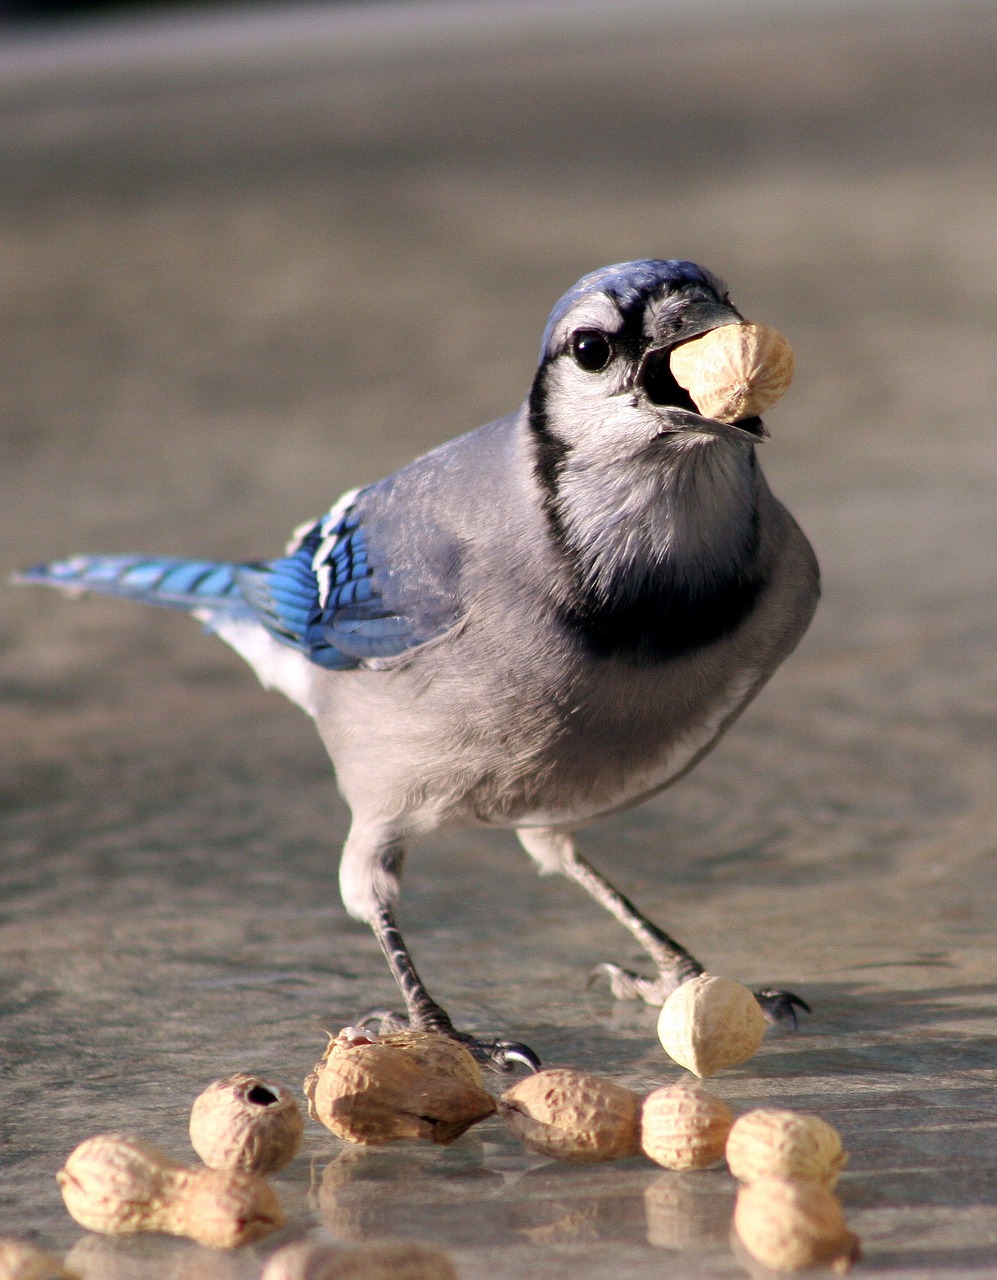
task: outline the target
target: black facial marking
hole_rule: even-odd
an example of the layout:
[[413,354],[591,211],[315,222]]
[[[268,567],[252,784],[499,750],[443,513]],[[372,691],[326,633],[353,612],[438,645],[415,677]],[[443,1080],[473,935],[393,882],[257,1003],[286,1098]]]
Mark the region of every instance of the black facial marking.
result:
[[559,495],[560,477],[571,446],[551,431],[546,408],[547,378],[550,362],[546,361],[539,369],[531,387],[528,403],[529,423],[534,444],[534,473],[540,487],[543,507],[556,543],[563,546],[564,536],[559,514]]

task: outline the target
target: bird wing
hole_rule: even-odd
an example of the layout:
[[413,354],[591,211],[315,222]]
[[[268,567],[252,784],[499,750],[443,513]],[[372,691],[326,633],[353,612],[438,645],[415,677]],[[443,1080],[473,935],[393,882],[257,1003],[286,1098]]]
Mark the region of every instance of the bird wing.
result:
[[235,574],[241,593],[262,625],[278,640],[301,651],[314,663],[333,670],[379,665],[442,636],[460,622],[463,613],[458,588],[460,556],[438,530],[419,528],[418,543],[433,554],[419,558],[417,548],[404,544],[405,531],[377,517],[378,486],[344,495],[326,516],[300,529],[285,556],[262,564],[238,567]]

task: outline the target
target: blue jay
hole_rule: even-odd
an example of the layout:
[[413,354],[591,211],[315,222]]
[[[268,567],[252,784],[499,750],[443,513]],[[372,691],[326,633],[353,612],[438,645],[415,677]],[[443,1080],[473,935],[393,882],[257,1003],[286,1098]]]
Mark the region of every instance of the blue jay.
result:
[[[324,516],[299,528],[282,557],[241,565],[140,556],[78,556],[30,569],[19,580],[106,593],[190,611],[253,666],[263,685],[281,691],[314,718],[353,818],[339,868],[346,911],[372,928],[401,992],[409,1024],[458,1037],[496,1066],[539,1065],[533,1050],[515,1041],[479,1040],[459,1032],[418,976],[394,917],[408,842],[441,827],[474,824],[512,828],[541,872],[559,872],[577,883],[629,930],[654,963],[653,979],[606,964],[614,994],[656,1002],[703,969],[690,953],[650,921],[576,850],[574,834],[584,823],[639,803],[681,778],[711,749],[800,640],[816,608],[820,578],[812,549],[793,518],[772,495],[757,464],[756,445],[768,434],[757,416],[731,424],[703,417],[669,370],[673,346],[741,319],[718,278],[689,261],[640,259],[583,276],[555,305],[543,334],[539,367],[519,411],[440,446],[387,478],[343,495]],[[764,990],[756,995],[770,1019],[793,1019],[798,996]]]

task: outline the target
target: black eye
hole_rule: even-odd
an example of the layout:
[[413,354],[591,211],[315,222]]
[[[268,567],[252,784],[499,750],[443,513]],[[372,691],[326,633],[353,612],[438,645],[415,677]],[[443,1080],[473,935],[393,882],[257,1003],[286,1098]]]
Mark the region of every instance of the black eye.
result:
[[572,335],[572,353],[579,366],[590,372],[600,371],[608,365],[612,356],[612,348],[609,340],[605,334],[596,330],[579,330]]

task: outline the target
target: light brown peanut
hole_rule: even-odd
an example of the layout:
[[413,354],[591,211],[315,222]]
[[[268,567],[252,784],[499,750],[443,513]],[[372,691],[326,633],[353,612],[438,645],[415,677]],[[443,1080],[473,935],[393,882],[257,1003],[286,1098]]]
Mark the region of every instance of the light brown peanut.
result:
[[8,1238],[0,1238],[0,1280],[78,1280],[77,1274],[65,1268],[57,1257],[31,1244]]
[[80,1144],[70,1155],[57,1177],[68,1212],[81,1225],[93,1231],[116,1234],[156,1231],[185,1236],[212,1247],[228,1248],[256,1240],[283,1225],[283,1213],[274,1192],[260,1177],[237,1170],[216,1170],[181,1165],[147,1142],[124,1134],[97,1135]]
[[190,1119],[190,1140],[195,1151],[207,1166],[218,1169],[235,1168],[262,1174],[273,1172],[288,1165],[300,1148],[305,1123],[296,1099],[285,1086],[264,1081],[254,1076],[242,1073],[212,1082],[194,1101]]
[[670,369],[677,383],[687,390],[702,415],[719,421],[731,423],[762,414],[784,394],[791,382],[794,364],[793,354],[788,342],[776,329],[764,324],[741,323],[722,326],[676,346],[670,356]]
[[728,1134],[734,1122],[733,1112],[723,1101],[696,1082],[683,1081],[676,1084],[659,1088],[645,1097],[641,1112],[641,1148],[649,1158],[663,1167],[675,1170],[705,1169],[723,1158]]
[[330,1040],[324,1056],[304,1083],[310,1114],[337,1135],[351,1142],[373,1144],[402,1139],[418,1139],[448,1144],[475,1123],[495,1113],[495,1099],[481,1087],[480,1071],[467,1049],[449,1038],[427,1033],[402,1033],[402,1039],[389,1036],[372,1042],[345,1036]]
[[765,1017],[753,993],[739,983],[722,976],[703,974],[678,986],[661,1008],[657,1029],[660,1042],[672,1059],[700,1077],[707,1077],[726,1067],[737,1065],[749,1059],[761,1045],[766,1029]]
[[830,1190],[834,1188],[848,1158],[837,1130],[818,1116],[781,1109],[759,1108],[748,1112],[737,1119],[730,1132],[726,1147],[726,1158],[732,1174],[742,1182],[750,1182],[762,1177],[771,1177],[816,1182]]
[[738,1236],[748,1253],[769,1268],[790,1272],[816,1266],[829,1266],[844,1273],[860,1255],[859,1239],[846,1226],[839,1202],[834,1195],[816,1183],[764,1178],[741,1187],[735,1207],[734,1226]]
[[499,1103],[500,1115],[511,1130],[529,1149],[560,1159],[578,1161],[604,1161],[630,1156],[640,1152],[640,1097],[632,1091],[605,1079],[567,1068],[550,1068],[531,1075],[519,1081],[503,1094]]

